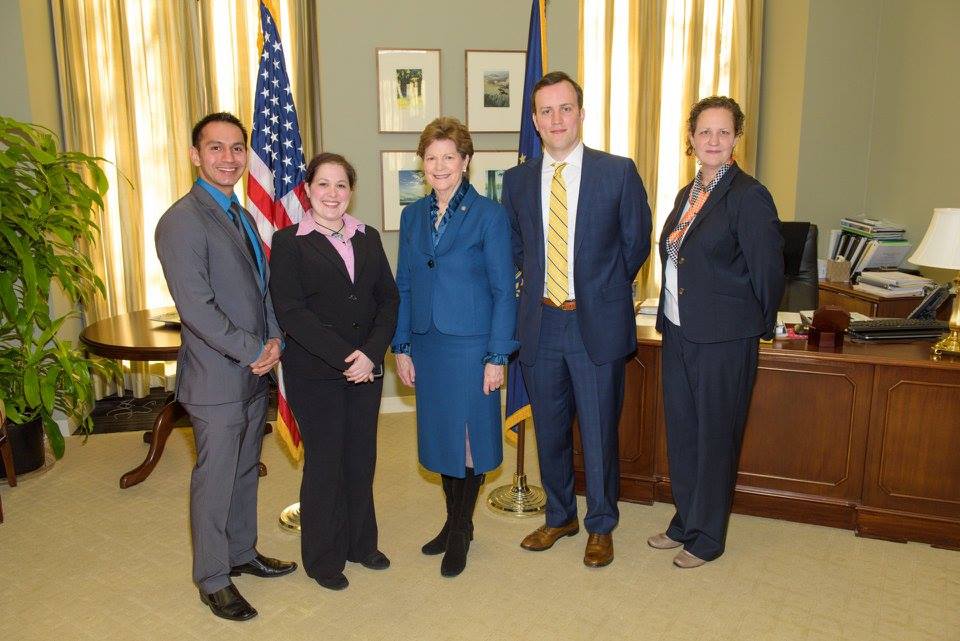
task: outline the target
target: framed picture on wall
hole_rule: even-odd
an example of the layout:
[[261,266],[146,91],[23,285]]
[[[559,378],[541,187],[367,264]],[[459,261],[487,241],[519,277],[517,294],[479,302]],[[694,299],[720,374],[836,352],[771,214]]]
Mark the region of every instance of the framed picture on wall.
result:
[[399,231],[402,208],[429,193],[430,189],[425,180],[421,161],[414,151],[381,151],[381,179],[383,231]]
[[518,151],[476,151],[469,165],[469,180],[479,193],[497,202],[501,202],[503,174],[507,169],[517,165]]
[[419,133],[431,121],[441,114],[440,63],[440,49],[412,49],[376,48],[379,125],[379,133],[406,132]]
[[466,102],[467,125],[471,132],[518,132],[520,127],[525,73],[525,51],[507,50],[465,50]]

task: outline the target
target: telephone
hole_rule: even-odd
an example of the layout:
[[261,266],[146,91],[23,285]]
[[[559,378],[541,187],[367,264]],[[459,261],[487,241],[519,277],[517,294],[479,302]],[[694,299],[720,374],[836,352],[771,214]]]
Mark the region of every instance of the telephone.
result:
[[937,312],[942,305],[949,297],[951,293],[951,283],[945,283],[931,290],[913,311],[906,317],[913,319],[935,319]]

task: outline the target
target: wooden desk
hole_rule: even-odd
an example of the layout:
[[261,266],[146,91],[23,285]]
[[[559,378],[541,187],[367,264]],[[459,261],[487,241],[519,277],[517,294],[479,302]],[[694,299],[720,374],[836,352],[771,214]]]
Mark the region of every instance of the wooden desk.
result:
[[[745,432],[734,503],[734,512],[850,529],[860,536],[927,543],[960,550],[960,359],[949,357],[932,361],[927,343],[877,345],[846,342],[842,353],[807,351],[805,341],[785,341],[761,348],[758,373]],[[628,364],[624,408],[620,423],[621,499],[637,502],[671,501],[660,376],[660,339],[652,327],[638,327],[638,351]],[[575,458],[577,489],[583,491],[582,458],[577,434]]]
[[[83,329],[79,340],[90,352],[106,358],[139,361],[169,361],[176,360],[180,346],[180,333],[179,326],[150,321],[150,317],[175,310],[170,308],[143,310],[119,315],[98,321]],[[144,434],[144,441],[150,445],[145,459],[140,465],[121,476],[120,487],[126,489],[143,481],[151,474],[162,454],[167,440],[175,423],[187,414],[171,393],[155,421],[151,431]],[[264,464],[260,463],[260,476],[266,475]],[[266,433],[271,432],[271,426],[267,424]]]
[[[819,305],[834,305],[851,312],[858,312],[871,317],[906,318],[919,304],[923,300],[923,296],[915,296],[899,298],[886,298],[854,289],[850,284],[824,281],[820,280],[819,285]],[[942,305],[937,316],[942,320],[948,320],[951,308],[952,297]]]

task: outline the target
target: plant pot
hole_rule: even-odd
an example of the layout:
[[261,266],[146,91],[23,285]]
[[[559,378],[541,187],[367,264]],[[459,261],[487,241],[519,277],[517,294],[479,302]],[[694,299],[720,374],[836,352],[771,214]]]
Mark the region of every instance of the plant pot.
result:
[[[6,428],[12,450],[15,474],[19,475],[39,469],[45,462],[44,435],[42,424],[40,417],[26,424],[12,424],[8,422]],[[0,476],[6,477],[6,471],[0,459]]]

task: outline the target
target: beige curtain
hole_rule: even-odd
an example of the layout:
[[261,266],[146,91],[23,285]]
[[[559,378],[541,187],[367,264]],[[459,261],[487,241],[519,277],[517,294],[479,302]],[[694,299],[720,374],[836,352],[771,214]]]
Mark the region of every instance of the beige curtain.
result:
[[[728,95],[739,101],[747,116],[744,135],[737,147],[735,157],[747,172],[753,172],[756,148],[763,0],[581,0],[579,69],[585,92],[586,121],[584,128],[585,144],[634,158],[643,179],[654,214],[652,241],[657,239],[679,188],[691,180],[696,170],[694,159],[684,156],[686,116],[691,105],[701,98],[715,94]],[[658,253],[654,250],[637,279],[637,297],[655,296],[659,290],[660,269]]]
[[[259,2],[250,0],[53,0],[53,17],[59,68],[66,147],[103,157],[111,188],[98,222],[101,230],[100,242],[90,250],[108,293],[84,311],[86,324],[120,313],[169,305],[171,301],[154,248],[153,233],[157,222],[168,206],[188,190],[196,175],[188,156],[191,126],[205,113],[228,110],[250,124],[258,59]],[[316,62],[314,5],[293,0],[269,0],[279,21],[306,150],[319,149],[318,91],[313,79]],[[152,383],[168,384],[163,364],[132,363],[127,369],[125,384],[137,396],[146,396]],[[102,385],[98,397],[116,391]]]

